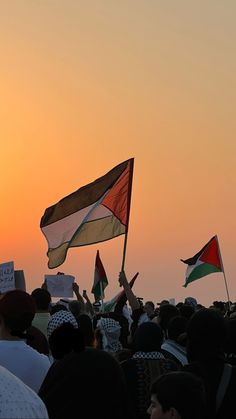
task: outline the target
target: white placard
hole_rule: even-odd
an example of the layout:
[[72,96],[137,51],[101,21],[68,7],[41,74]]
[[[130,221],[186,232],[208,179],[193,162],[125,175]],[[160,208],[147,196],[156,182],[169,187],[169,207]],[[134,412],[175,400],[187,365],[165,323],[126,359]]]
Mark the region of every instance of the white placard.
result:
[[3,293],[13,289],[15,289],[14,267],[14,262],[8,262],[0,264],[0,292]]
[[59,274],[61,275],[45,275],[45,281],[47,286],[47,290],[48,290],[52,297],[73,297],[73,290],[72,285],[76,277],[69,275]]

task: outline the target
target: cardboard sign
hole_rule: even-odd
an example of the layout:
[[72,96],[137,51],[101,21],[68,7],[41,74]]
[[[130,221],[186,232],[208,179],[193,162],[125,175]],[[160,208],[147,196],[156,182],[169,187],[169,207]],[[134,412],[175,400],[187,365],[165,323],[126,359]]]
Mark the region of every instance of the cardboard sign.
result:
[[10,290],[15,289],[15,285],[14,268],[14,262],[8,262],[0,264],[0,292],[3,293],[4,293]]
[[66,297],[68,298],[73,297],[73,290],[72,286],[75,279],[76,278],[70,275],[58,274],[60,275],[45,275],[45,281],[47,286],[47,290],[48,290],[52,297]]
[[25,280],[24,271],[22,270],[16,270],[14,271],[15,283],[15,287],[16,289],[20,289],[24,291],[26,291],[26,287]]

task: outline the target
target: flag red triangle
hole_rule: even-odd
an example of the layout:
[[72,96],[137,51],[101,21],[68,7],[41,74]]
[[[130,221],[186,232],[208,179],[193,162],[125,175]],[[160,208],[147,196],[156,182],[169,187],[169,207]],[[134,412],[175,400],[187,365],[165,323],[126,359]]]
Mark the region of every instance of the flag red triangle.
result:
[[203,262],[208,263],[215,266],[219,269],[223,271],[223,267],[221,262],[220,253],[217,237],[215,236],[203,252],[199,259],[199,260]]
[[115,216],[120,220],[123,225],[127,226],[128,222],[130,202],[131,188],[133,169],[133,159],[130,159],[129,163],[128,163],[127,167],[117,180],[110,190],[101,203],[103,205],[112,211]]

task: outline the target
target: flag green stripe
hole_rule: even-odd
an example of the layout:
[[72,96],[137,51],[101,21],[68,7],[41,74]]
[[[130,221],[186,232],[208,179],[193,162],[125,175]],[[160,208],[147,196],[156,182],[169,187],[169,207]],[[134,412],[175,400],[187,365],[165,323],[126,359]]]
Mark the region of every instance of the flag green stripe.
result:
[[[93,295],[94,293],[95,299],[99,299],[104,298],[104,289],[107,287],[108,283],[106,278],[103,278],[101,281],[97,282],[97,284],[93,287],[92,291]],[[102,288],[103,294],[102,296],[100,282],[102,283]]]
[[189,276],[186,278],[186,282],[184,286],[187,286],[187,284],[205,276],[209,274],[217,272],[221,272],[222,271],[213,265],[205,263],[203,263],[199,265],[194,269],[193,269]]

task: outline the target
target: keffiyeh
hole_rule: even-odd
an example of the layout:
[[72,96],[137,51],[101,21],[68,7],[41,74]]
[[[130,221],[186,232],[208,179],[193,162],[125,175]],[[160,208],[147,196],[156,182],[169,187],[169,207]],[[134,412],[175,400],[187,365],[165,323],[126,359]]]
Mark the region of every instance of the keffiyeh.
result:
[[113,319],[109,318],[102,318],[98,321],[97,326],[97,328],[101,331],[102,335],[103,349],[108,352],[116,352],[120,350],[122,350],[122,346],[119,340],[121,327],[119,323]]
[[134,359],[153,359],[151,360],[159,359],[163,359],[165,358],[163,354],[159,352],[156,351],[152,352],[148,352],[138,351],[131,357]]
[[48,324],[47,331],[48,338],[50,337],[53,331],[59,327],[64,323],[70,323],[76,328],[78,328],[78,325],[76,320],[72,313],[68,311],[62,310],[53,314],[50,319]]
[[179,362],[183,365],[186,365],[188,362],[186,354],[186,349],[182,346],[171,340],[166,340],[163,344],[161,348],[168,352],[177,358]]

